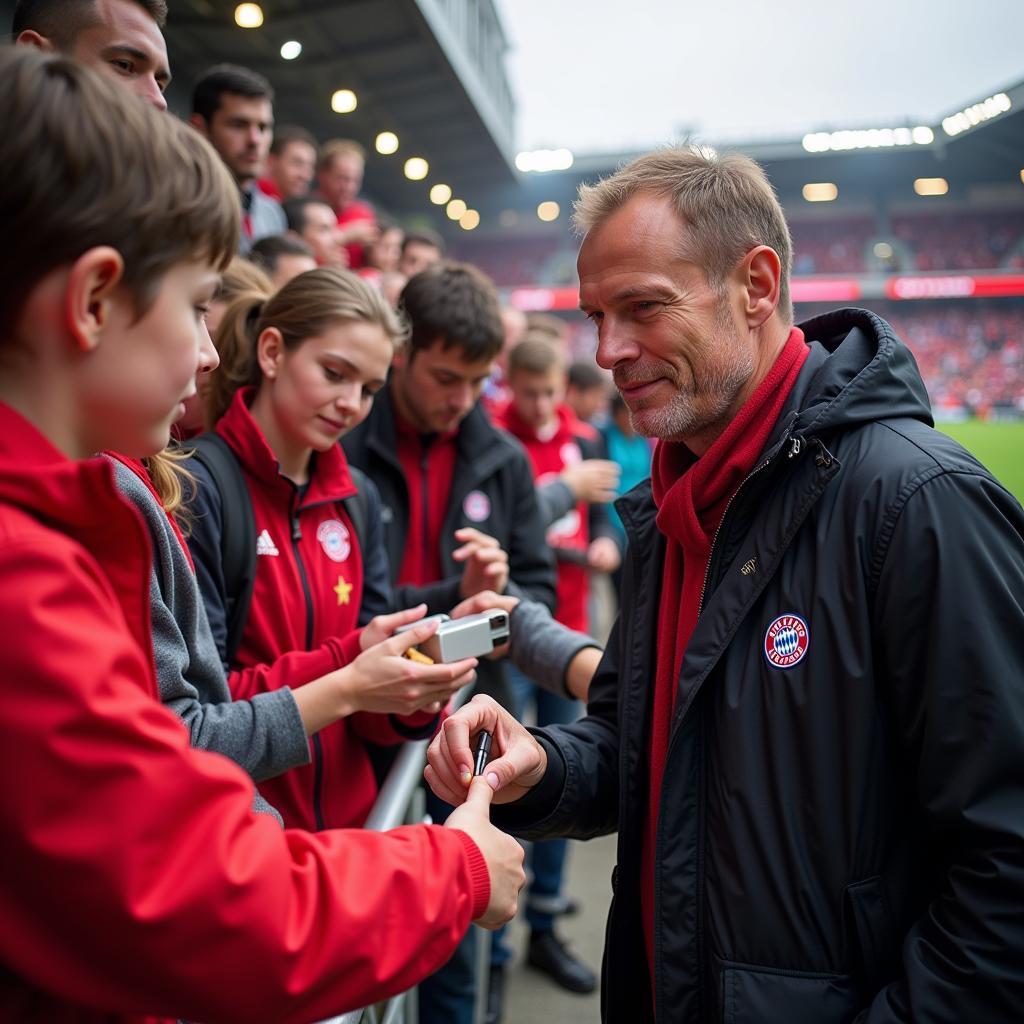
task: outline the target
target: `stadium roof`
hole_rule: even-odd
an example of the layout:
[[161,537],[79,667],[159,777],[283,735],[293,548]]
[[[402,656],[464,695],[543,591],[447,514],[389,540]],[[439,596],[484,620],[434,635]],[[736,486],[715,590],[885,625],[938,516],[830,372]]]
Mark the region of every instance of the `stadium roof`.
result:
[[[467,197],[494,181],[512,183],[515,172],[511,163],[514,107],[504,68],[505,36],[490,0],[271,0],[263,4],[265,19],[260,27],[246,30],[235,25],[233,0],[178,0],[172,7],[165,33],[175,79],[168,96],[173,110],[188,114],[192,82],[214,62],[235,62],[267,75],[276,90],[275,121],[302,125],[322,140],[334,137],[354,138],[369,150],[367,181],[374,196],[396,212],[422,210],[430,183],[442,180]],[[409,182],[403,175],[404,158],[415,155],[427,158],[431,171],[425,182]],[[376,134],[387,129],[399,135],[400,148],[396,156],[380,157],[372,150]],[[358,107],[342,116],[331,110],[332,93],[343,88],[356,92]],[[301,56],[291,61],[281,58],[280,46],[291,39],[302,44]]]
[[[1024,80],[1002,91],[1010,106],[951,136],[941,122],[926,126],[933,138],[926,144],[892,145],[810,152],[801,138],[767,142],[760,140],[730,142],[723,150],[743,152],[764,165],[785,204],[800,198],[803,186],[810,182],[836,182],[842,199],[870,206],[883,196],[888,204],[898,200],[901,188],[905,188],[907,202],[917,201],[912,185],[916,178],[945,178],[949,183],[948,200],[968,199],[987,194],[994,200],[1024,202]],[[514,186],[499,186],[493,196],[493,208],[526,208],[545,199],[570,204],[581,181],[593,181],[640,154],[631,152],[577,154],[570,170],[526,175]],[[966,114],[993,97],[966,97],[962,108],[949,112],[950,117],[964,112],[961,122],[971,123]],[[868,141],[868,136],[849,137],[835,140],[839,146]],[[861,130],[901,127],[913,126],[863,126]],[[989,108],[996,109],[1007,104],[1001,100]]]

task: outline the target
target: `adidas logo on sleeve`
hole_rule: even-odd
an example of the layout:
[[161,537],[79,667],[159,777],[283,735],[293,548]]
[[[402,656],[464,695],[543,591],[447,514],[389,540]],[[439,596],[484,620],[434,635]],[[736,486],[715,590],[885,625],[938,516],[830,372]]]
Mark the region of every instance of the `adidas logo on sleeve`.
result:
[[271,556],[275,557],[279,556],[279,551],[266,528],[258,536],[256,544],[256,552],[257,556]]

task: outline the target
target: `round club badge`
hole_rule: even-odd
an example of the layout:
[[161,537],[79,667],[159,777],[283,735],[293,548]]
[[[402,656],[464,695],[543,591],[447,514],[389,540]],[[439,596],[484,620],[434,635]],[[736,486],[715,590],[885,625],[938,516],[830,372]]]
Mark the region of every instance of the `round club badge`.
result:
[[783,669],[791,668],[801,661],[807,652],[809,644],[809,632],[806,622],[798,616],[791,614],[784,614],[775,618],[768,627],[764,640],[764,653],[769,664],[773,667]]
[[323,521],[318,527],[316,537],[328,558],[335,562],[343,562],[348,558],[351,551],[351,544],[349,531],[343,523],[334,519]]
[[488,496],[481,491],[475,490],[467,494],[464,500],[463,509],[466,518],[472,522],[477,523],[483,522],[489,518],[491,511],[491,504]]
[[582,461],[582,453],[578,444],[573,441],[564,443],[561,447],[559,452],[563,465],[567,467],[575,465]]

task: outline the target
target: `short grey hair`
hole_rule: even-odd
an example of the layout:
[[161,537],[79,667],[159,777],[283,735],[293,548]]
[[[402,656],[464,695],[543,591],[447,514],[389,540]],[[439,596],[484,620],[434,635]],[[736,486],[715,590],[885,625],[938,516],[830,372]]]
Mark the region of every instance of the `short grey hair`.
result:
[[792,243],[786,219],[773,188],[762,168],[753,159],[734,153],[722,155],[696,146],[658,149],[635,160],[594,185],[581,184],[574,208],[573,224],[579,235],[585,235],[641,192],[670,199],[690,232],[691,245],[685,256],[703,268],[712,287],[718,287],[741,258],[755,246],[765,245],[777,252],[781,265],[779,313],[788,324],[794,321],[789,285],[792,263]]

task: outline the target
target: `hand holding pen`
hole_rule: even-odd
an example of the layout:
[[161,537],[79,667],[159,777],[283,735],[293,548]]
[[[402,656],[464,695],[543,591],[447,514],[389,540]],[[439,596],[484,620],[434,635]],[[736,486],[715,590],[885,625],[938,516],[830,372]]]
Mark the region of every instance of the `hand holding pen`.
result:
[[424,777],[438,797],[456,806],[465,801],[468,788],[475,777],[481,776],[494,792],[494,803],[507,803],[520,797],[542,779],[547,768],[547,756],[543,747],[517,720],[490,697],[478,695],[447,719],[430,745]]

